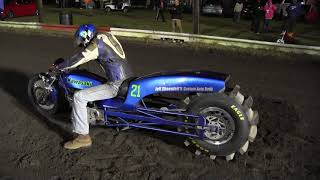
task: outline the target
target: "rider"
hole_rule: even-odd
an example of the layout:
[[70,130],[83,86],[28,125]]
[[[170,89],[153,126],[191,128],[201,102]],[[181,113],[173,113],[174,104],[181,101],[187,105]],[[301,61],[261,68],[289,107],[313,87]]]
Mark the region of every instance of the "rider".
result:
[[75,34],[75,44],[84,48],[69,59],[53,66],[61,70],[66,70],[71,69],[88,62],[88,61],[97,60],[103,65],[107,75],[108,83],[79,91],[75,93],[73,98],[72,119],[72,128],[74,133],[79,134],[76,138],[64,144],[64,148],[69,149],[76,149],[82,147],[86,147],[92,144],[91,138],[89,134],[89,124],[87,118],[87,109],[86,107],[88,102],[112,98],[117,95],[119,87],[123,81],[132,75],[132,73],[126,59],[126,56],[119,41],[111,33],[97,33],[95,26],[91,24],[86,24],[79,27]]

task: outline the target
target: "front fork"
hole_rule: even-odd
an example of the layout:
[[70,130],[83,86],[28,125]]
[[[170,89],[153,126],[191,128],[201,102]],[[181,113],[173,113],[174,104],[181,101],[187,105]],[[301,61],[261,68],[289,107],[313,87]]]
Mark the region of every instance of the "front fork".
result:
[[49,91],[52,92],[53,90],[53,86],[52,88],[53,83],[57,80],[57,78],[53,76],[51,76],[47,73],[41,73],[40,72],[39,77],[45,84],[45,87],[44,88]]
[[45,87],[44,88],[49,92],[50,96],[50,98],[55,98],[57,97],[57,93],[63,93],[57,91],[59,90],[52,85],[56,82],[58,82],[58,86],[62,88],[66,99],[67,99],[71,106],[72,102],[72,98],[68,95],[70,94],[67,87],[66,87],[64,82],[63,81],[64,74],[62,73],[61,73],[57,75],[50,75],[50,73],[48,72],[46,73],[41,73],[39,74],[39,78],[45,83]]
[[[49,99],[47,98],[52,98],[52,94],[54,94],[54,90],[53,86],[52,86],[56,79],[52,77],[47,74],[43,73],[39,73],[41,74],[38,74],[39,80],[40,78],[43,83],[43,86],[41,86],[41,89],[43,89],[43,94],[40,96],[42,96],[41,99],[37,99],[38,103],[43,103]],[[34,87],[36,86],[34,85],[33,85]]]

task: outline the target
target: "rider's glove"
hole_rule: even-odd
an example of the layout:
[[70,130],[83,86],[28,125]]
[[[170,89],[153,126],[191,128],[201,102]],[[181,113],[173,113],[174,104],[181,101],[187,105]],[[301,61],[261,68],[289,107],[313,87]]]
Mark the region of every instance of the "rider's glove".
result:
[[52,76],[57,76],[60,72],[60,70],[56,67],[58,66],[52,65],[49,69],[49,74]]
[[55,70],[56,69],[60,70],[65,67],[64,66],[65,60],[63,58],[59,58],[56,60],[55,61],[52,66]]
[[56,71],[57,68],[54,64],[49,67],[49,72],[53,72]]
[[54,61],[54,62],[49,69],[49,72],[52,73],[50,74],[54,76],[58,74],[62,71],[63,63],[65,62],[63,58],[60,58]]

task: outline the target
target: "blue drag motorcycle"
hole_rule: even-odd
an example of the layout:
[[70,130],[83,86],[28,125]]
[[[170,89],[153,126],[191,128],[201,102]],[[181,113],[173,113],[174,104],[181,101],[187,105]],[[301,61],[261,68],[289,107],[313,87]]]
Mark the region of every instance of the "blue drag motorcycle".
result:
[[[139,128],[163,132],[174,136],[179,135],[185,137],[184,144],[197,155],[204,154],[214,159],[218,156],[224,156],[228,161],[233,159],[236,152],[243,154],[248,150],[249,142],[253,142],[257,133],[257,126],[259,118],[257,111],[253,111],[251,107],[253,102],[252,97],[244,97],[239,91],[240,87],[237,85],[233,88],[227,87],[227,83],[230,79],[230,75],[215,72],[205,71],[179,71],[175,72],[162,72],[140,77],[133,77],[125,80],[122,84],[116,97],[111,99],[88,103],[87,107],[88,113],[88,120],[90,124],[121,128],[123,131],[132,128]],[[33,105],[42,113],[54,114],[61,110],[71,109],[64,104],[72,104],[73,94],[79,90],[109,82],[102,77],[84,70],[74,70],[69,72],[54,72],[40,73],[35,75],[29,80],[28,89],[28,95]]]

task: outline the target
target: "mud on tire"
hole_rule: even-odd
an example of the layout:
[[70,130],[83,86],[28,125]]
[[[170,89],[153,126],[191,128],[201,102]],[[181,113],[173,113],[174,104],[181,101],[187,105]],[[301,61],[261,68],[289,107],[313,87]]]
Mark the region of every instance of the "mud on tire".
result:
[[[240,88],[238,85],[224,92],[213,94],[199,94],[191,98],[187,108],[190,113],[203,115],[206,121],[206,124],[210,125],[218,126],[220,130],[213,132],[210,130],[205,130],[204,141],[196,138],[189,138],[183,143],[187,146],[197,155],[203,154],[208,155],[211,159],[215,159],[218,156],[223,156],[228,161],[233,159],[236,152],[240,152],[240,154],[244,154],[248,150],[249,142],[253,142],[257,134],[258,112],[251,109],[254,100],[250,96],[246,98],[239,92]],[[185,122],[191,122],[197,120],[186,119]],[[198,130],[190,129],[184,129],[188,132]]]

